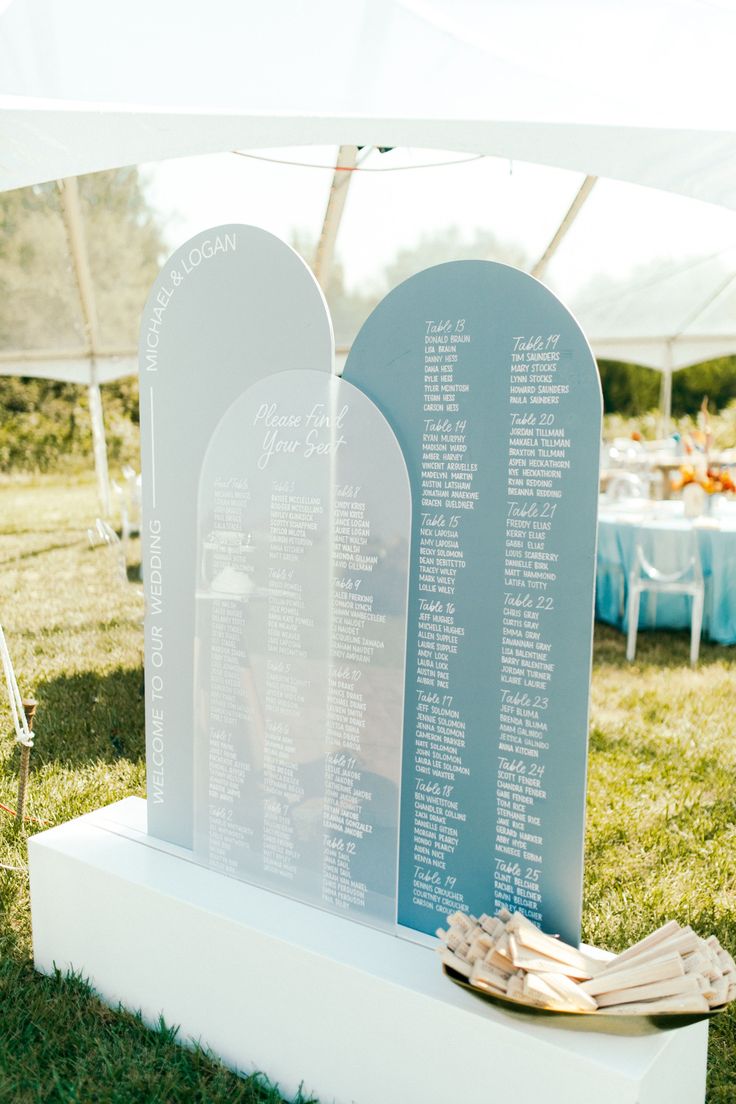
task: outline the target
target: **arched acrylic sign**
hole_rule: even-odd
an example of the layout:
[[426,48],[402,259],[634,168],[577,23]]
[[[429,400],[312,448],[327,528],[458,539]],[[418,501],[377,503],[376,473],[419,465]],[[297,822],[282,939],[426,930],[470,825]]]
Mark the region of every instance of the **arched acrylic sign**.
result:
[[437,266],[412,277],[385,298],[364,325],[350,353],[344,375],[374,401],[394,429],[406,459],[412,487],[413,513],[399,887],[399,922],[410,928],[432,933],[448,912],[461,908],[477,913],[505,906],[523,911],[543,927],[573,941],[579,937],[601,405],[597,370],[587,342],[568,310],[541,284],[522,272],[492,262],[464,261]]
[[232,403],[213,433],[201,470],[198,499],[196,601],[194,857],[214,869],[380,926],[395,925],[410,513],[409,483],[403,458],[386,420],[360,391],[334,376],[294,370],[258,382]]
[[333,355],[332,326],[322,294],[306,263],[287,245],[262,229],[238,224],[210,228],[185,243],[164,265],[147,299],[140,334],[140,393],[143,508],[142,557],[147,596],[146,639],[146,699],[148,830],[153,836],[191,848],[193,785],[192,644],[194,636],[194,596],[191,582],[195,574],[197,489],[204,453],[214,429],[232,401],[256,380],[300,367],[331,374]]
[[528,275],[492,262],[455,262],[426,270],[402,284],[377,307],[356,339],[342,380],[332,375],[332,334],[323,298],[307,268],[286,245],[253,227],[220,227],[197,236],[169,260],[149,298],[142,329],[143,551],[147,598],[146,681],[149,833],[191,849],[195,859],[219,871],[374,924],[431,934],[450,911],[516,908],[572,942],[579,936],[601,396],[595,363],[576,321],[549,291]]

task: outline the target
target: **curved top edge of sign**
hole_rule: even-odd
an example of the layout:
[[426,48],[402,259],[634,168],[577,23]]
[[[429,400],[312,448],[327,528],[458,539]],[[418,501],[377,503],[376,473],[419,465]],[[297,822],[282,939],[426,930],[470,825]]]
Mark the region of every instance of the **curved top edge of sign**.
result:
[[334,330],[331,314],[323,291],[307,262],[292,246],[273,233],[260,227],[244,223],[225,223],[205,228],[183,242],[167,256],[161,265],[158,273],[150,288],[142,313],[139,334],[139,349],[147,318],[157,295],[166,282],[170,268],[202,243],[216,236],[245,232],[252,241],[259,239],[273,249],[274,254],[290,255],[293,260],[295,271],[301,270],[308,282],[316,293],[316,299],[322,306],[329,329],[334,371]]
[[531,274],[508,263],[482,258],[463,258],[442,262],[427,267],[407,277],[388,292],[373,309],[361,326],[354,340],[344,368],[342,378],[348,378],[346,374],[350,366],[350,358],[353,350],[359,347],[362,338],[368,331],[372,322],[379,316],[385,305],[395,294],[399,293],[409,285],[420,282],[442,270],[475,267],[486,272],[504,270],[523,283],[535,285],[563,310],[574,324],[590,356],[591,363],[595,369],[594,375],[600,397],[601,415],[603,411],[603,399],[599,373],[597,369],[597,361],[585,332],[572,311],[558,295],[539,279]]
[[[289,376],[310,377],[331,387],[343,388],[358,395],[359,401],[371,408],[376,418],[376,424],[380,426],[395,447],[395,451],[401,462],[401,468],[405,481],[407,495],[409,488],[409,474],[406,459],[397,439],[394,429],[382,411],[362,389],[343,377],[333,373],[329,374],[311,369],[286,369],[276,375],[280,383],[288,383]],[[265,376],[253,382],[236,398],[222,414],[209,440],[202,463],[202,470],[210,459],[213,444],[222,428],[231,418],[237,416],[238,407],[247,405],[253,391],[268,384],[275,377]]]

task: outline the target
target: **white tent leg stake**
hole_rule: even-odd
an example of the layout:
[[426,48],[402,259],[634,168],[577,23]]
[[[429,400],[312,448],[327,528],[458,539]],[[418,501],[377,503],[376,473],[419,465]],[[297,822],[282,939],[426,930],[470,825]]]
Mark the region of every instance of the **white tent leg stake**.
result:
[[[18,793],[16,813],[16,828],[21,831],[24,825],[25,801],[27,791],[29,772],[31,744],[26,742],[21,745],[21,755],[19,773]],[[22,703],[24,713],[31,735],[33,730],[33,724],[38,702],[30,699],[24,699]]]
[[21,756],[17,808],[17,827],[22,827],[29,768],[30,750],[33,744],[33,720],[37,705],[35,701],[30,699],[22,700],[3,629],[0,625],[0,654],[7,690],[9,705],[16,735],[16,741],[21,747]]

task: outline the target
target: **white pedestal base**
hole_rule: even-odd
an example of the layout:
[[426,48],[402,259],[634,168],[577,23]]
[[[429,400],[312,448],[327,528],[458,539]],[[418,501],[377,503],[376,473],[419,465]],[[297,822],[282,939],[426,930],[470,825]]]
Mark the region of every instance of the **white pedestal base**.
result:
[[547,1104],[703,1104],[708,1025],[622,1037],[591,1029],[591,1021],[537,1019],[490,1006],[444,980],[431,950],[238,882],[190,863],[174,848],[145,844],[145,803],[132,798],[34,837],[29,844],[35,965],[42,972],[73,967],[83,973],[107,1002],[140,1011],[153,1024],[162,1012],[168,1024],[179,1024],[182,1038],[199,1041],[240,1071],[261,1070],[278,1082],[283,1093],[294,1096],[301,1082],[325,1104],[446,1104],[454,1100]]

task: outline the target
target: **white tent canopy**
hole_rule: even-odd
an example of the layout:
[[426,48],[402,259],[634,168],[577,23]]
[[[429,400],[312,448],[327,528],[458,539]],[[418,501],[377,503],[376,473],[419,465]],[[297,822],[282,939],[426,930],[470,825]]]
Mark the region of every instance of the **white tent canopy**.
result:
[[313,0],[277,0],[255,6],[236,0],[212,0],[204,6],[189,0],[126,0],[126,4],[92,4],[85,0],[12,0],[0,18],[0,188],[10,188],[115,166],[227,149],[331,143],[463,150],[540,163],[652,186],[736,208],[736,144],[731,77],[736,14],[732,8],[690,0],[622,0],[608,5],[566,0],[559,3],[462,0]]
[[78,349],[60,358],[59,353],[50,351],[46,357],[42,351],[31,350],[26,353],[17,351],[7,352],[0,350],[0,375],[40,378],[88,386],[95,382],[99,385],[112,382],[136,374],[138,370],[137,351],[131,349],[126,355],[102,356],[94,359],[85,349]]
[[[736,129],[731,82],[732,45],[736,38],[736,12],[729,4],[699,0],[618,0],[614,3],[477,0],[313,0],[277,0],[257,7],[238,0],[157,0],[93,5],[86,0],[13,0],[4,6],[0,0],[0,190],[118,166],[232,149],[328,144],[405,147],[461,151],[573,170],[587,178],[605,177],[670,191],[736,210]],[[721,258],[689,285],[685,272],[652,278],[645,294],[637,284],[586,296],[575,306],[598,354],[646,363],[668,372],[689,362],[736,351],[731,295],[719,287],[734,259]],[[98,383],[134,368],[130,350],[116,350],[115,358],[92,346],[59,356],[53,349],[35,362],[8,351],[0,370]],[[326,241],[334,241],[337,228],[325,225]]]
[[665,372],[672,372],[703,361],[736,353],[736,249],[730,247],[714,255],[704,256],[673,264],[660,263],[649,271],[624,282],[610,282],[608,286],[593,285],[571,302],[571,307],[590,340],[598,357],[633,362]]
[[611,283],[607,288],[591,287],[572,304],[572,309],[586,334],[597,357],[635,363],[659,370],[662,374],[660,405],[664,429],[668,429],[671,413],[673,372],[703,361],[736,353],[736,250],[732,247],[715,254],[673,265],[660,264],[647,273],[622,284]]

